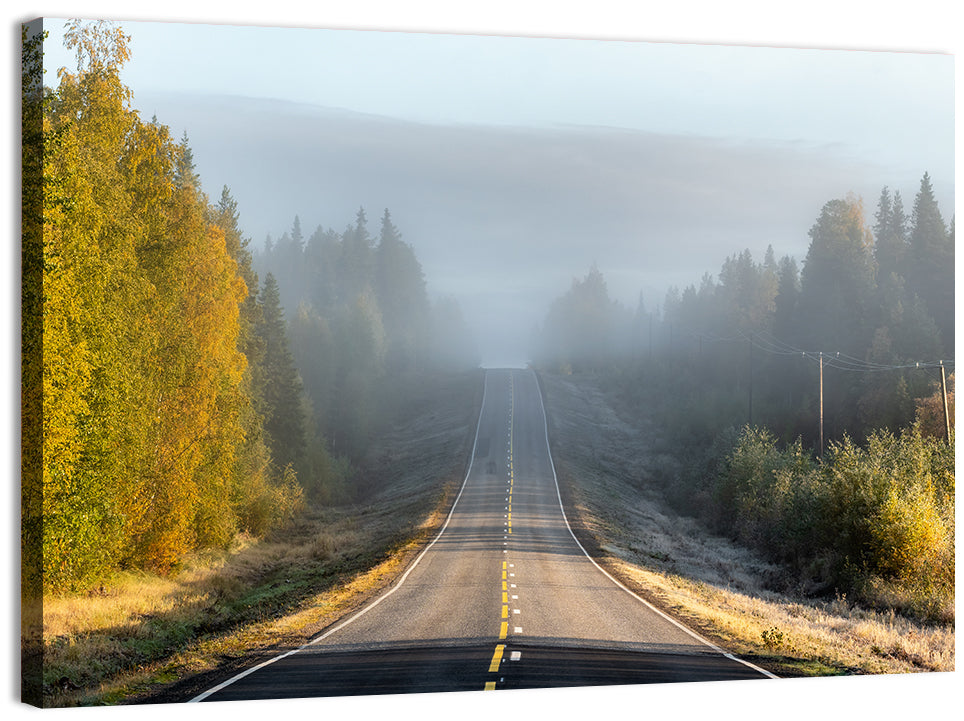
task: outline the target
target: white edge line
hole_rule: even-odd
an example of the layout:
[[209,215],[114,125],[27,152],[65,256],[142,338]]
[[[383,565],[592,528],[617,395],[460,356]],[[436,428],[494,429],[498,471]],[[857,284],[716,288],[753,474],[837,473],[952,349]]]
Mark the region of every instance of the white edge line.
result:
[[484,377],[482,402],[477,423],[477,427],[468,469],[458,494],[442,527],[436,536],[420,554],[399,579],[396,584],[352,616],[296,649],[291,650],[273,657],[234,676],[189,700],[189,704],[203,701],[212,695],[258,670],[297,653],[318,643],[362,616],[393,594],[402,584],[428,551],[432,548],[446,530],[471,473],[475,456],[487,391],[488,373],[486,372]]
[[774,674],[728,652],[704,638],[677,620],[668,615],[627,587],[599,565],[588,553],[579,541],[569,523],[564,509],[548,437],[548,423],[540,385],[534,371],[530,371],[535,379],[543,415],[544,421],[546,445],[552,473],[557,492],[560,510],[569,533],[580,549],[593,565],[616,585],[663,618],[670,622],[695,639],[703,643],[725,657],[749,667],[772,679],[780,678]]

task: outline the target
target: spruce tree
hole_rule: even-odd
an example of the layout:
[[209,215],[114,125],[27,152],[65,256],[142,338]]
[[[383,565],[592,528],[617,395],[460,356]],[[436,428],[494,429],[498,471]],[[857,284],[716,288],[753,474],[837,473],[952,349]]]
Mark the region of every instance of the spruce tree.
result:
[[280,301],[278,285],[273,274],[267,273],[259,299],[262,315],[258,330],[264,350],[262,389],[264,420],[264,427],[274,463],[281,469],[290,464],[297,469],[303,461],[307,445],[306,422],[306,413],[303,400],[302,384],[290,351],[284,314]]
[[349,226],[343,235],[341,253],[338,265],[339,291],[338,298],[344,304],[354,303],[357,297],[373,287],[373,264],[371,240],[367,228],[367,220],[364,208],[359,207],[354,226]]
[[803,341],[809,350],[839,351],[860,357],[869,343],[874,328],[865,323],[874,300],[875,281],[872,251],[873,237],[864,224],[862,203],[855,197],[826,202],[817,221],[809,233],[811,241],[801,274],[800,310]]
[[878,205],[874,230],[875,241],[874,248],[874,255],[877,265],[877,282],[883,282],[893,274],[903,277],[906,271],[905,267],[907,247],[907,220],[905,216],[899,190],[892,197],[886,185],[882,190]]
[[386,364],[390,371],[399,372],[417,368],[419,355],[423,353],[426,340],[429,308],[423,272],[412,248],[401,239],[401,235],[392,222],[390,214],[387,208],[383,215],[379,243],[375,252],[375,290],[385,329],[388,345]]
[[796,262],[791,256],[784,256],[779,263],[777,292],[774,301],[773,333],[779,339],[786,343],[794,344],[796,340],[796,326],[800,289],[800,283],[798,267]]
[[933,193],[929,176],[926,172],[921,180],[920,189],[915,199],[911,222],[907,284],[908,291],[915,294],[921,299],[940,330],[945,351],[954,348],[954,250],[950,235],[945,225]]

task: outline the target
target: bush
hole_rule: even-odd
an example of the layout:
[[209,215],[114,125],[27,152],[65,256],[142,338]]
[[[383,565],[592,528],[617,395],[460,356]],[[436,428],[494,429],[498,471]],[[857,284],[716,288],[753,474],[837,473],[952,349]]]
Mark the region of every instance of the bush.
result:
[[241,527],[246,531],[257,537],[262,537],[270,530],[293,518],[295,514],[304,507],[304,493],[297,481],[296,473],[289,463],[283,471],[280,481],[275,483],[265,481],[259,484],[250,484],[247,495],[239,512]]
[[794,518],[797,498],[793,488],[799,479],[807,477],[812,470],[812,462],[804,452],[800,440],[783,450],[778,449],[775,437],[766,429],[745,427],[736,446],[721,464],[714,495],[716,520],[718,525],[729,522],[732,534],[749,545],[768,548],[773,556],[784,558],[793,555],[795,549],[788,546],[795,534],[788,523]]
[[764,429],[744,428],[738,442],[721,464],[714,483],[714,506],[710,512],[717,525],[745,543],[761,550],[775,560],[787,562],[830,589],[853,594],[874,605],[897,605],[925,619],[947,614],[954,601],[954,491],[953,446],[922,434],[917,424],[897,436],[885,431],[873,432],[864,448],[847,439],[831,445],[826,462],[813,462],[803,451],[800,441],[781,449],[772,435]]

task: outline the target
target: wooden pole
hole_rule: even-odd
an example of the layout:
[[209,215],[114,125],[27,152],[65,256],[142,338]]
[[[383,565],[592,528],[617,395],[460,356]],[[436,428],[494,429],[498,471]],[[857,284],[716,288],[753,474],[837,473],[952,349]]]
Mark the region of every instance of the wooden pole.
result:
[[823,391],[823,355],[821,351],[819,358],[819,456],[822,461],[823,459],[824,437],[824,414]]
[[945,369],[942,359],[940,362],[941,386],[943,405],[943,409],[945,428],[945,438],[948,443],[950,442],[950,423],[948,407]]
[[748,401],[748,424],[752,429],[753,389],[753,334],[751,333],[749,337],[749,344],[748,348],[749,360],[749,378]]
[[649,315],[649,322],[648,345],[648,352],[649,360],[652,361],[653,349],[653,315],[651,312]]

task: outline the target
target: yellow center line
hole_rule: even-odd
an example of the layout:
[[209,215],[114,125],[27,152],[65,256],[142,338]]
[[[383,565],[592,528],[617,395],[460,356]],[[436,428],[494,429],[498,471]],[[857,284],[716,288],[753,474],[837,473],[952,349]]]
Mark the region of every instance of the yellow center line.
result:
[[[514,380],[510,374],[509,430],[508,463],[508,475],[509,479],[507,517],[507,531],[511,534],[511,510],[512,490],[514,479],[513,441],[514,431]],[[506,620],[509,616],[507,585],[507,561],[502,562],[502,609],[501,618]],[[498,672],[500,667],[506,644],[497,644],[489,668],[490,673]],[[500,625],[499,640],[506,640],[508,632],[508,622],[503,620]],[[497,681],[487,681],[484,686],[484,690],[495,690]]]
[[505,647],[505,644],[498,644],[495,648],[494,654],[490,663],[489,672],[498,672]]

